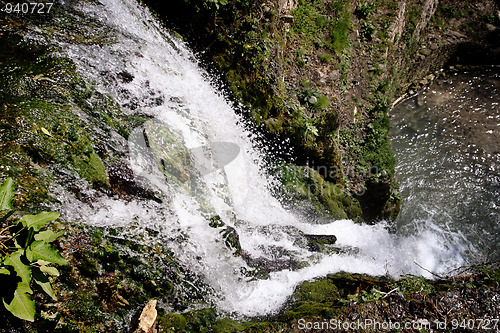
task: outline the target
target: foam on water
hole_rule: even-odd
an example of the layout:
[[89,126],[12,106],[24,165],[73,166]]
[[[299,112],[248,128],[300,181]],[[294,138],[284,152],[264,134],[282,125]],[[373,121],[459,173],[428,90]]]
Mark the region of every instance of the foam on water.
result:
[[[286,210],[268,190],[269,181],[262,173],[262,158],[254,148],[246,130],[238,124],[239,118],[220,92],[213,88],[206,73],[199,67],[193,55],[182,43],[162,29],[146,8],[141,7],[133,0],[101,0],[102,5],[82,8],[89,14],[96,17],[100,22],[113,28],[115,43],[102,46],[80,45],[65,45],[68,55],[77,63],[80,73],[95,84],[97,90],[116,99],[122,105],[124,112],[146,114],[168,125],[169,129],[181,137],[182,144],[189,149],[206,146],[209,142],[231,142],[240,146],[240,154],[224,168],[206,175],[190,175],[199,178],[203,188],[195,194],[184,186],[169,186],[165,188],[166,204],[143,200],[127,202],[113,198],[98,198],[96,203],[88,205],[68,197],[63,212],[66,219],[98,225],[125,226],[129,224],[140,224],[158,230],[171,241],[168,246],[172,248],[178,260],[203,276],[216,293],[214,301],[221,311],[247,316],[260,315],[277,311],[300,282],[340,271],[396,276],[409,273],[431,275],[421,267],[439,273],[463,264],[463,254],[468,248],[461,234],[427,220],[415,222],[414,232],[405,235],[391,234],[383,223],[375,225],[360,225],[348,220],[332,221],[326,224],[315,224]],[[242,268],[251,270],[242,257],[236,257],[226,248],[218,230],[210,227],[206,219],[209,214],[220,215],[226,223],[237,230],[243,250],[256,257],[277,255],[269,252],[270,247],[283,249],[293,260],[310,263],[306,267],[292,271],[286,268],[272,272],[267,280],[253,280],[241,274]],[[328,255],[310,251],[303,243],[302,234],[336,235],[341,254]],[[134,76],[132,82],[119,82],[115,74],[126,71]],[[206,201],[213,211],[207,213],[201,206],[200,201]]]

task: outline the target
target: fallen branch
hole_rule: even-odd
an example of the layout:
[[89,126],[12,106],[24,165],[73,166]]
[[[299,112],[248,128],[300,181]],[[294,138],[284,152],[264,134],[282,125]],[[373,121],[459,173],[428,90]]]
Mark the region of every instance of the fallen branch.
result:
[[422,269],[437,277],[440,279],[444,279],[443,277],[425,268],[416,262],[414,261],[415,264]]
[[380,299],[383,299],[387,297],[394,292],[400,289],[398,288],[400,287],[397,287],[391,290],[392,291],[386,292],[380,291],[375,288],[372,288],[374,292],[385,295]]

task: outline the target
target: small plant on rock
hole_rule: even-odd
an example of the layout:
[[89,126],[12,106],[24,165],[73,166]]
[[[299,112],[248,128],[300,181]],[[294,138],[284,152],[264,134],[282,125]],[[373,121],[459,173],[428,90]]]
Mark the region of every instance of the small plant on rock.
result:
[[53,212],[42,212],[36,215],[25,215],[19,220],[10,219],[15,211],[12,205],[14,194],[13,181],[10,177],[0,187],[0,283],[4,286],[0,294],[3,307],[18,318],[34,322],[35,312],[35,306],[32,296],[35,288],[42,290],[53,299],[57,299],[51,287],[49,276],[59,276],[58,270],[52,264],[64,265],[68,263],[50,243],[62,235],[62,232],[56,233],[50,230],[41,230],[45,225],[59,217],[59,213]]

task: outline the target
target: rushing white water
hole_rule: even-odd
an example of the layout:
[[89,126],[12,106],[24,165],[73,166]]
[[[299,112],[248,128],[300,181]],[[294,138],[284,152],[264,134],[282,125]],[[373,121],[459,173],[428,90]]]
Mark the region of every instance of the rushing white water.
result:
[[[221,93],[214,89],[207,74],[199,67],[192,53],[178,40],[165,31],[145,7],[140,6],[133,0],[102,0],[100,5],[81,8],[89,15],[95,17],[100,24],[111,27],[114,43],[107,45],[64,45],[68,55],[77,63],[79,72],[103,94],[113,97],[121,106],[124,112],[149,115],[166,127],[175,147],[171,148],[175,154],[189,154],[219,142],[233,143],[240,148],[237,157],[228,164],[208,173],[196,169],[191,162],[179,166],[186,174],[174,176],[169,183],[149,184],[163,196],[164,203],[139,199],[127,202],[117,198],[101,197],[98,202],[88,205],[70,198],[66,198],[63,216],[67,219],[102,226],[122,226],[141,225],[156,229],[167,239],[178,260],[203,276],[215,292],[213,300],[220,310],[243,316],[260,315],[277,311],[300,282],[340,271],[366,273],[376,275],[429,274],[418,265],[434,272],[443,272],[462,264],[463,249],[460,234],[445,229],[429,220],[417,222],[413,234],[400,235],[389,233],[383,223],[375,225],[360,225],[348,220],[332,221],[326,224],[315,224],[284,209],[268,189],[270,180],[262,175],[262,157],[253,147],[249,134],[239,123],[239,118]],[[265,258],[272,262],[287,260],[299,263],[294,269],[289,265],[271,272],[268,279],[256,279],[246,276],[241,272],[253,270],[241,256],[234,256],[225,245],[219,229],[210,227],[208,218],[218,214],[226,224],[237,231],[243,252],[253,258]],[[326,254],[309,251],[303,234],[335,235],[338,239],[335,246],[344,250],[337,254]],[[213,150],[206,148],[208,160]],[[128,143],[123,140],[124,150]]]

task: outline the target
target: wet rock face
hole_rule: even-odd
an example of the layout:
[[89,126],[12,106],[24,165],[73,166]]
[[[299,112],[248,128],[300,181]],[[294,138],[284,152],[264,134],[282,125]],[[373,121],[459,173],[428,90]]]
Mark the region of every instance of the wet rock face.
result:
[[390,183],[373,181],[370,180],[365,183],[366,188],[366,192],[362,196],[358,196],[358,199],[361,205],[363,213],[362,217],[366,221],[376,221],[381,219],[385,217],[384,211],[380,209],[386,204],[389,199],[391,195],[391,188]]
[[245,251],[242,252],[242,256],[245,260],[249,266],[259,268],[263,270],[268,273],[274,272],[281,271],[285,269],[296,270],[300,268],[301,266],[299,261],[290,256],[287,250],[281,247],[273,246],[269,246],[261,249],[263,253],[267,256],[263,257],[259,257],[255,258],[252,255]]
[[337,240],[337,237],[333,235],[305,235],[306,240],[307,239],[308,243],[308,247],[311,251],[316,252],[323,252],[323,246],[326,245],[334,245]]
[[239,240],[239,236],[236,230],[230,226],[226,226],[222,231],[221,229],[221,233],[224,239],[224,242],[227,248],[229,248],[232,252],[234,256],[240,256],[242,251],[241,246]]
[[118,194],[120,197],[125,199],[133,197],[140,197],[152,199],[159,201],[155,196],[153,192],[145,188],[138,183],[137,182],[134,174],[127,162],[121,161],[110,165],[108,168],[108,174],[109,182],[112,192]]
[[133,81],[134,77],[131,73],[124,71],[120,72],[117,75],[121,81],[125,83],[129,83]]

